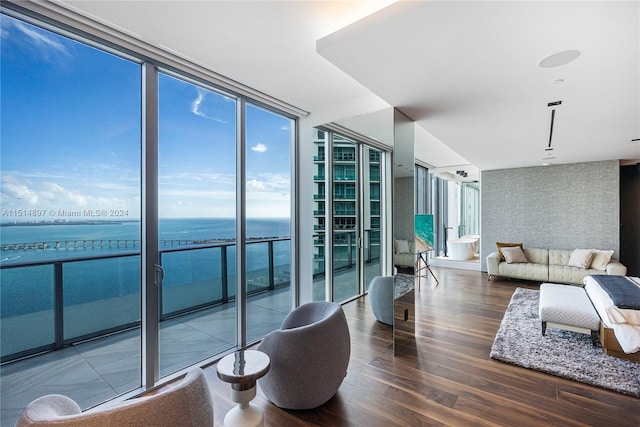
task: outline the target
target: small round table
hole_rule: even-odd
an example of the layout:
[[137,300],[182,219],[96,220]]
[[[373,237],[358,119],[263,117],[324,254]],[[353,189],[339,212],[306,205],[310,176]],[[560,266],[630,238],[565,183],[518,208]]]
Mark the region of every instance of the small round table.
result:
[[239,404],[227,413],[224,419],[225,427],[242,426],[263,426],[263,413],[249,402],[256,396],[256,381],[268,372],[270,365],[270,360],[267,354],[256,350],[239,350],[222,358],[217,365],[217,375],[224,382],[231,383],[232,391],[232,400]]

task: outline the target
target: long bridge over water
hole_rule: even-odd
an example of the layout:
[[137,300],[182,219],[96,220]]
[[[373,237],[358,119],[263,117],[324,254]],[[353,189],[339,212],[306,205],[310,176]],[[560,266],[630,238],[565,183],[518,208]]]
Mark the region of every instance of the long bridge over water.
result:
[[[62,240],[46,241],[23,243],[4,243],[0,244],[0,251],[6,251],[44,250],[53,249],[79,249],[122,248],[139,248],[141,244],[140,240],[132,239],[75,239],[71,240]],[[204,239],[200,240],[188,239],[163,239],[159,240],[159,246],[163,247],[186,246],[220,244],[231,244],[235,242],[235,238],[229,239]],[[248,237],[247,242],[287,240],[291,237]]]
[[[38,242],[20,243],[4,243],[0,245],[0,250],[5,251],[43,250],[52,249],[75,249],[108,248],[133,248],[140,247],[140,240],[130,239],[79,239],[75,240],[62,240]],[[173,239],[168,240],[160,240],[159,244],[163,247],[196,245],[203,244],[235,242],[235,239],[197,240],[181,239],[182,240]]]

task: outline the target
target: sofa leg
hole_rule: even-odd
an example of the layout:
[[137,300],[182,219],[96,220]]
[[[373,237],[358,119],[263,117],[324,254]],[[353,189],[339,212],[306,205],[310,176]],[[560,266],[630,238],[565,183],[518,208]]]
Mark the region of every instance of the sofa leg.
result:
[[488,278],[487,276],[489,283],[491,281],[492,277],[492,275],[490,274],[488,274]]
[[547,323],[546,321],[542,321],[541,324],[542,336],[545,336],[546,331]]

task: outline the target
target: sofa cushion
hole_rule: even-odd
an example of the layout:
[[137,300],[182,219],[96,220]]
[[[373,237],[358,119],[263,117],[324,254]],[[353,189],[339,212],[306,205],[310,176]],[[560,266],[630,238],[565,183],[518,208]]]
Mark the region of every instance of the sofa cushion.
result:
[[527,263],[528,261],[523,251],[520,246],[516,246],[512,247],[504,247],[501,249],[507,263]]
[[497,250],[498,253],[500,258],[500,261],[505,261],[505,258],[503,254],[501,249],[504,247],[511,247],[518,246],[522,249],[524,244],[520,243],[514,243],[496,242]]
[[593,250],[593,258],[591,262],[590,268],[601,271],[605,271],[607,266],[611,259],[614,252],[613,250]]
[[499,270],[498,275],[501,276],[527,280],[542,281],[548,281],[548,267],[546,264],[524,263],[519,263],[509,264],[505,262],[501,262],[499,265]]
[[525,248],[523,251],[529,263],[541,264],[545,265],[545,266],[549,264],[549,252],[547,249],[537,248]]
[[593,269],[584,269],[577,267],[550,265],[549,268],[549,281],[552,282],[579,285],[583,285],[583,280],[586,276],[600,274],[605,274],[607,272]]
[[395,241],[396,245],[396,251],[399,253],[408,253],[410,252],[409,243],[407,240],[400,239],[396,239]]
[[591,264],[593,256],[593,250],[589,249],[574,249],[571,254],[568,264],[568,266],[573,267],[577,267],[583,269],[587,269]]
[[572,250],[556,249],[548,249],[548,257],[549,255],[548,264],[550,265],[554,265],[567,266],[572,252]]

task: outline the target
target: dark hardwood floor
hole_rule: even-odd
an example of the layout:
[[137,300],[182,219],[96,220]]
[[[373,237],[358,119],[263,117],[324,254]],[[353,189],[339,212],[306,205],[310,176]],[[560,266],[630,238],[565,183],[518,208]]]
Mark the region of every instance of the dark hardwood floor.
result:
[[[284,411],[269,403],[260,390],[253,403],[265,412],[265,426],[445,426],[640,426],[640,399],[503,363],[490,359],[489,355],[493,340],[515,287],[539,288],[535,283],[513,281],[497,278],[488,283],[484,273],[444,268],[432,268],[441,283],[437,288],[432,280],[422,279],[421,288],[416,294],[416,347],[399,356],[393,356],[391,328],[375,321],[365,296],[343,306],[350,328],[352,343],[351,358],[348,373],[336,396],[320,408],[308,411]],[[234,405],[230,398],[230,386],[218,379],[214,365],[205,369],[214,395],[215,424],[222,426],[224,415]]]

